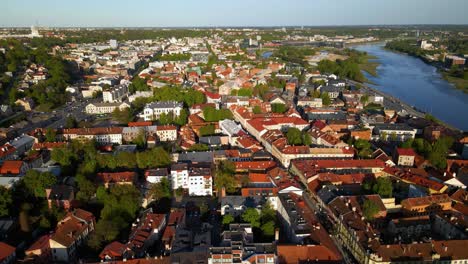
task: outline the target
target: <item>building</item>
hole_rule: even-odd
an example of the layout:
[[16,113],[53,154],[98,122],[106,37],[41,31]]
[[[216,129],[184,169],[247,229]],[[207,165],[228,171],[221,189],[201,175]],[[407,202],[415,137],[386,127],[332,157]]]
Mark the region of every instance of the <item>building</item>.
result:
[[4,161],[0,169],[0,174],[5,175],[21,175],[25,174],[28,169],[26,162],[18,160],[8,160]]
[[178,102],[172,101],[161,101],[159,102],[153,102],[148,104],[144,107],[143,111],[139,116],[145,120],[145,121],[149,121],[157,119],[159,119],[162,113],[167,115],[172,114],[174,118],[180,116],[181,112],[183,109],[183,104]]
[[165,142],[172,141],[176,141],[177,139],[177,127],[172,125],[162,125],[156,127],[156,134],[159,140],[160,141]]
[[136,172],[133,172],[129,171],[127,172],[107,172],[97,173],[96,177],[99,182],[103,184],[107,188],[108,188],[113,185],[131,185],[135,183],[137,179],[137,175]]
[[27,97],[23,98],[22,98],[15,101],[15,104],[20,106],[21,107],[26,111],[31,111],[33,110],[35,106],[34,101],[30,98],[25,98]]
[[145,175],[146,182],[149,184],[153,184],[161,182],[162,179],[170,179],[170,175],[167,169],[168,168],[159,168],[155,169],[152,169],[146,170],[144,175]]
[[128,96],[128,86],[126,85],[118,85],[102,92],[103,100],[104,103],[113,103],[122,102],[122,100]]
[[211,174],[211,168],[201,167],[194,167],[192,166],[189,171],[188,178],[188,191],[189,195],[194,196],[211,196],[212,194],[213,180]]
[[29,248],[25,250],[25,259],[26,261],[30,261],[33,263],[41,263],[45,264],[49,263],[52,257],[50,246],[50,241],[49,243],[50,235],[48,234],[42,236],[33,243]]
[[449,210],[452,208],[452,202],[450,198],[447,194],[443,194],[439,195],[435,195],[422,197],[410,198],[405,199],[401,202],[403,214],[404,213],[407,215],[425,215],[442,211]]
[[403,142],[409,139],[414,139],[416,134],[417,130],[413,128],[406,124],[402,123],[389,124],[385,123],[386,124],[375,124],[373,129],[374,135],[377,135],[375,139]]
[[222,241],[220,247],[211,247],[209,250],[208,264],[223,263],[239,263],[252,264],[257,263],[272,264],[276,263],[277,259],[275,252],[275,246],[271,243],[254,243],[254,240],[252,228],[249,224],[229,224],[229,230],[222,232]]
[[16,248],[9,245],[3,242],[0,242],[0,264],[11,264],[15,263],[16,257]]
[[133,258],[144,257],[147,253],[147,249],[152,246],[153,246],[156,241],[162,237],[164,228],[166,227],[166,214],[157,214],[153,213],[151,209],[143,211],[143,214],[132,226],[129,237],[128,242],[126,245],[129,252],[125,253]]
[[458,66],[462,66],[465,65],[466,61],[466,59],[465,58],[453,55],[448,55],[446,56],[445,57],[445,63],[447,67],[450,67],[454,65]]
[[104,145],[111,144],[115,144],[122,145],[122,137],[123,127],[97,127],[95,128],[82,128],[62,129],[62,136],[64,140],[75,140],[73,139],[82,140],[95,140],[99,144]]
[[321,245],[308,244],[306,245],[277,245],[278,264],[297,264],[308,263],[310,262],[334,264],[343,263],[341,257],[331,250],[325,246]]
[[77,250],[94,230],[95,226],[95,218],[91,213],[81,209],[77,209],[72,212],[70,212],[62,219],[58,222],[56,229],[49,239],[50,248],[52,252],[52,258],[53,262],[63,262],[70,263],[75,261],[77,257]]
[[75,197],[75,193],[73,187],[65,185],[55,185],[50,188],[45,190],[46,192],[46,196],[48,203],[49,209],[52,209],[53,206],[56,206],[58,208],[62,208],[66,210],[69,210],[71,206],[71,202],[73,201]]
[[114,112],[117,108],[122,111],[125,109],[130,108],[130,104],[123,102],[119,102],[121,103],[92,103],[88,104],[85,108],[85,112],[88,114],[92,115],[99,114],[108,114]]
[[175,163],[177,164],[172,164],[170,173],[171,173],[172,188],[175,190],[179,188],[187,189],[188,187],[188,181],[189,165],[186,163]]
[[416,154],[413,149],[397,148],[395,152],[394,150],[394,161],[400,166],[407,166],[412,167],[414,164],[414,162]]

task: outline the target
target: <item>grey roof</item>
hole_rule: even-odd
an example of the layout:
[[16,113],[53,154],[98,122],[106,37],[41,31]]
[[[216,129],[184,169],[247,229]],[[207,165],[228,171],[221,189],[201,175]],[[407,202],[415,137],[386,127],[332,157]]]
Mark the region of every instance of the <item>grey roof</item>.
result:
[[199,139],[199,143],[203,144],[212,145],[221,145],[221,137],[219,136],[206,136],[204,137],[200,137]]
[[346,120],[346,114],[342,112],[338,112],[334,113],[328,113],[323,114],[311,113],[306,113],[306,116],[308,120]]
[[48,199],[59,200],[68,200],[72,198],[73,191],[73,187],[65,185],[56,185],[51,188],[51,191],[48,197]]
[[344,89],[342,87],[338,87],[329,85],[327,86],[322,86],[320,89],[321,92],[340,92]]
[[213,158],[214,154],[212,151],[207,151],[203,152],[191,152],[183,153],[179,154],[178,161],[181,162],[213,162]]
[[404,131],[414,131],[414,129],[405,123],[397,123],[391,124],[388,123],[384,124],[375,124],[375,128],[376,128],[380,130],[387,130]]
[[[155,169],[151,169],[146,171],[145,174],[147,174],[147,176],[167,176],[169,175],[168,170],[167,168],[159,168]],[[174,165],[176,165],[175,163]],[[174,168],[176,168],[175,166]]]
[[149,103],[144,107],[147,108],[155,109],[160,108],[174,108],[178,107],[183,108],[183,103],[174,101],[160,101],[156,102]]
[[229,205],[234,207],[238,207],[244,205],[245,207],[252,208],[256,207],[259,205],[263,205],[266,201],[265,197],[259,196],[251,196],[247,197],[239,196],[226,196],[221,199],[221,206],[224,206]]

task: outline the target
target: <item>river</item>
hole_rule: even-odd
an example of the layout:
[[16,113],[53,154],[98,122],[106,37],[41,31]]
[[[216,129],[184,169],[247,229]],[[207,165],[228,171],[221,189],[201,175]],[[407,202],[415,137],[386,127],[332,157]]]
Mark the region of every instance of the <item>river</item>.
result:
[[377,69],[378,77],[373,77],[366,73],[366,77],[375,84],[369,86],[394,96],[411,105],[432,115],[450,125],[463,130],[468,131],[468,94],[456,89],[449,83],[443,79],[435,67],[427,64],[418,58],[412,57],[404,54],[392,52],[384,49],[384,44],[379,43],[375,44],[367,44],[355,46],[353,48],[360,51],[364,51],[378,58],[377,60],[380,64]]

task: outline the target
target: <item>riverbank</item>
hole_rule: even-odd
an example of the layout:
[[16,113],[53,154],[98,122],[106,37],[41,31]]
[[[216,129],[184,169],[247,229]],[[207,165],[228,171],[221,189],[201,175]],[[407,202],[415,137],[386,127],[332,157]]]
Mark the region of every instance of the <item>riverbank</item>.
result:
[[405,102],[408,108],[418,111],[418,117],[426,113],[434,116],[451,127],[455,127],[462,130],[468,130],[468,115],[459,114],[468,112],[468,94],[464,93],[460,90],[453,88],[451,83],[443,79],[441,73],[433,66],[422,61],[421,59],[398,52],[395,52],[384,49],[383,44],[371,44],[352,47],[373,56],[378,57],[379,66],[377,71],[379,76],[375,77],[364,71],[365,77],[374,83],[367,86],[392,96],[396,101],[389,97],[385,100],[390,104],[388,108],[401,108],[401,102]]
[[468,93],[468,80],[465,79],[452,76],[438,63],[433,61],[428,60],[426,57],[411,53],[402,51],[397,49],[390,48],[384,45],[384,49],[392,52],[399,53],[416,58],[420,59],[420,60],[429,65],[435,67],[442,76],[443,79],[450,83],[453,87],[462,91],[465,93]]
[[374,77],[376,77],[378,76],[377,72],[377,68],[380,64],[377,60],[379,59],[375,56],[374,56],[367,54],[363,59],[367,61],[365,63],[359,64],[359,66],[361,70],[366,72],[370,75]]

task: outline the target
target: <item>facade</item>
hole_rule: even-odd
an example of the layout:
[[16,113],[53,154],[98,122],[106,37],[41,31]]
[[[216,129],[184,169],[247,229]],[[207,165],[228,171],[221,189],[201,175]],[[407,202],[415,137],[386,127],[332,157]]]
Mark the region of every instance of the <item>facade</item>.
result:
[[393,141],[403,142],[409,139],[414,139],[417,131],[406,124],[396,123],[398,124],[376,124],[374,127],[374,134],[378,135],[378,139],[388,140]]
[[178,102],[172,101],[163,101],[159,102],[154,102],[147,104],[140,115],[140,117],[147,121],[155,120],[160,118],[161,114],[171,114],[175,117],[179,116],[183,108],[183,104]]
[[130,105],[124,102],[120,102],[122,103],[92,103],[88,104],[85,108],[86,113],[91,115],[98,114],[108,114],[113,112],[117,108],[121,110],[121,111],[125,109],[130,107]]
[[397,148],[395,152],[394,153],[394,161],[400,166],[408,166],[410,167],[414,165],[414,162],[416,154],[414,151],[415,150],[409,149]]
[[111,103],[122,102],[123,99],[128,96],[128,86],[126,85],[120,85],[111,88],[102,92],[103,100],[104,103]]
[[77,257],[77,250],[94,230],[95,226],[95,218],[91,213],[81,209],[77,209],[74,211],[69,213],[58,223],[55,231],[51,236],[49,240],[52,257],[53,262],[63,262],[70,263],[75,261]]
[[188,179],[188,189],[189,195],[194,196],[211,196],[212,192],[213,180],[211,174],[211,168],[197,168],[192,167],[189,172]]
[[76,139],[81,140],[96,140],[97,143],[102,145],[109,144],[122,144],[122,137],[123,127],[99,127],[97,128],[81,128],[63,129],[62,135],[64,140],[72,140]]
[[160,142],[161,141],[165,142],[170,141],[176,141],[177,139],[177,127],[172,125],[166,125],[162,126],[157,126],[156,129],[156,134]]
[[173,164],[171,167],[171,174],[172,188],[175,190],[179,188],[182,188],[187,189],[188,187],[188,181],[189,167],[187,163],[176,163],[178,164]]

